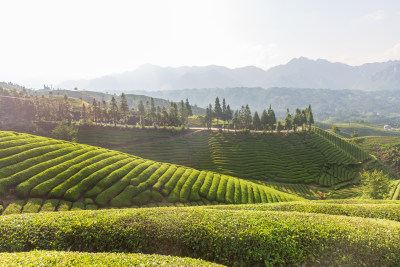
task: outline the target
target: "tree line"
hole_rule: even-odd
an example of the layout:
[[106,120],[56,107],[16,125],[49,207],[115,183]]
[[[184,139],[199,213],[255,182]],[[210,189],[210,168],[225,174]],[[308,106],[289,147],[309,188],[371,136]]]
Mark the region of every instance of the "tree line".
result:
[[[219,98],[216,96],[214,107],[210,103],[206,109],[206,114],[202,119],[203,124],[209,129],[213,126],[213,120],[217,120],[216,126],[220,128],[237,129],[259,130],[268,131],[274,131],[291,130],[296,131],[300,128],[303,130],[310,129],[314,121],[311,105],[304,109],[296,108],[294,115],[287,109],[285,118],[281,121],[277,120],[274,111],[270,104],[268,110],[264,109],[260,116],[256,110],[253,115],[248,104],[233,112],[224,97],[221,107]],[[220,119],[224,124],[218,124]]]
[[156,106],[153,98],[146,102],[140,101],[138,105],[138,109],[130,108],[127,101],[126,95],[122,93],[119,101],[113,96],[109,102],[93,98],[92,103],[85,102],[81,99],[79,100],[71,98],[64,94],[64,96],[54,96],[50,90],[49,96],[42,95],[40,96],[36,93],[31,93],[25,90],[18,91],[5,89],[0,86],[0,115],[1,121],[8,123],[35,121],[66,121],[70,124],[73,121],[79,121],[83,124],[100,123],[125,124],[145,126],[178,126],[187,125],[188,121],[188,117],[193,115],[192,109],[188,99],[179,103],[171,102],[169,108]]

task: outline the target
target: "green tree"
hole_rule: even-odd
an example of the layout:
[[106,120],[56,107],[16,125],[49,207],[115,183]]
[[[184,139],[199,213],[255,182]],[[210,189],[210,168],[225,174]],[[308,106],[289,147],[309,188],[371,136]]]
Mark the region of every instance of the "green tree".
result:
[[143,128],[144,124],[144,120],[145,110],[143,103],[143,102],[141,99],[138,106],[138,108],[140,119],[140,124]]
[[332,130],[335,134],[336,133],[340,132],[340,130],[338,126],[334,125],[332,126]]
[[179,113],[180,120],[184,126],[185,125],[186,125],[188,121],[188,110],[187,110],[185,105],[183,101],[183,99],[180,104]]
[[56,127],[55,127],[51,133],[51,136],[54,138],[69,141],[75,142],[77,139],[77,134],[78,130],[72,125],[70,124],[65,120],[58,122]]
[[261,122],[257,111],[256,111],[253,116],[253,118],[252,122],[254,130],[258,130],[261,129]]
[[213,112],[212,106],[210,103],[209,105],[206,109],[205,122],[208,129],[211,129],[212,128]]
[[364,195],[368,198],[377,199],[384,199],[388,194],[390,189],[391,183],[391,182],[387,175],[385,174],[381,171],[374,170],[373,172],[369,172],[365,170],[360,174],[361,180],[363,183],[363,191]]
[[214,108],[215,118],[217,119],[217,127],[219,127],[219,122],[218,120],[221,119],[222,115],[222,110],[218,96],[217,98],[216,96]]
[[169,122],[171,126],[179,126],[181,123],[179,119],[177,104],[173,102],[170,103],[169,115],[168,113]]
[[268,125],[270,130],[273,131],[275,127],[274,128],[276,121],[276,119],[274,111],[271,107],[271,103],[268,110]]
[[129,113],[129,107],[127,101],[126,95],[123,92],[121,95],[120,109],[121,115],[125,124],[127,123],[127,121]]
[[269,117],[267,111],[264,109],[261,116],[261,124],[263,128],[263,130],[267,130]]
[[232,109],[231,111],[230,105],[227,105],[225,115],[225,119],[227,120],[228,124],[228,132],[229,130],[229,122],[232,120],[233,116]]
[[191,106],[188,100],[188,98],[186,98],[186,100],[185,104],[188,114],[188,116],[193,116],[193,114]]
[[292,116],[288,108],[287,110],[285,120],[285,129],[288,131],[292,129],[292,127],[293,121]]
[[110,113],[112,121],[114,124],[115,127],[119,118],[119,112],[117,102],[113,96],[111,100],[110,107]]
[[278,121],[276,125],[276,132],[279,133],[283,130],[283,127],[280,121]]

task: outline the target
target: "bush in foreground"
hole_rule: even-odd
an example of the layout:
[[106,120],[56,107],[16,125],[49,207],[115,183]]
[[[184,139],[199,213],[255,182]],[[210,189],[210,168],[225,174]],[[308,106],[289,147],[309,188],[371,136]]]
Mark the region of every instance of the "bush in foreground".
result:
[[222,266],[217,264],[196,259],[188,258],[159,255],[131,254],[119,253],[90,253],[70,252],[48,251],[32,251],[30,252],[8,253],[0,253],[0,261],[3,266],[22,266],[26,267],[47,266],[158,266]]
[[291,212],[214,210],[197,207],[190,208],[158,208],[65,212],[40,214],[28,214],[4,216],[0,217],[0,252],[28,251],[33,249],[82,251],[91,252],[137,252],[187,256],[230,265],[263,266],[267,264],[274,265],[298,265],[361,266],[365,265],[378,266],[386,266],[400,259],[400,222],[333,215]]

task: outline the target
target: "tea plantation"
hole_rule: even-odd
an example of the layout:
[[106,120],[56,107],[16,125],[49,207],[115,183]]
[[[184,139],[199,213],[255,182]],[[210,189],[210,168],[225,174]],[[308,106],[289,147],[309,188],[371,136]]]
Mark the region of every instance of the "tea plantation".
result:
[[233,203],[264,203],[297,200],[302,198],[279,191],[275,189],[231,176],[208,171],[199,171],[191,168],[148,160],[123,153],[86,145],[77,144],[46,138],[12,132],[0,132],[0,208],[3,214],[26,213],[44,211],[95,209],[107,207],[164,206],[176,206]]
[[[188,132],[174,135],[164,132],[152,132],[148,135],[130,130],[120,132],[126,139],[113,140],[112,132],[102,139],[87,139],[114,145],[119,151],[14,132],[0,131],[0,266],[270,266],[400,266],[400,201],[391,200],[335,199],[359,195],[358,174],[363,168],[377,168],[393,175],[386,166],[356,146],[333,134],[314,128],[311,132],[283,134],[221,134],[209,132]],[[399,180],[394,180],[388,199],[396,199],[400,191]],[[330,194],[328,200],[305,200],[318,198],[319,189]],[[101,131],[91,131],[90,135],[104,135]],[[139,156],[153,158],[149,160],[133,154],[134,149]]]
[[[155,137],[148,141],[144,140],[138,143],[131,144],[127,142],[125,146],[116,145],[113,149],[158,161],[167,162],[188,166],[200,170],[207,170],[242,178],[285,183],[315,183],[320,186],[329,187],[346,183],[355,179],[360,169],[368,162],[373,161],[369,154],[365,152],[358,147],[335,135],[314,127],[311,132],[306,132],[282,134],[267,134],[219,133],[203,131],[180,137],[167,139],[159,139]],[[98,140],[105,134],[110,142],[114,142],[110,132],[83,130],[80,131],[78,141],[83,143],[87,140]],[[120,140],[119,135],[129,136],[134,140],[143,134],[140,129],[122,132],[114,129],[116,139]]]

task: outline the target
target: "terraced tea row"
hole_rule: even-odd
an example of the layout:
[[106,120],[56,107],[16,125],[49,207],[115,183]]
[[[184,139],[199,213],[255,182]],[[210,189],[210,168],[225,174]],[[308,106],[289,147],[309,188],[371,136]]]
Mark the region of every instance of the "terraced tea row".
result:
[[[183,203],[179,205],[200,205],[213,203],[263,203],[299,199],[298,197],[275,190],[275,189],[230,176],[207,171],[200,171],[186,167],[144,159],[127,154],[91,146],[78,144],[11,132],[1,132],[0,143],[1,150],[0,165],[0,198],[3,202],[4,213],[33,212],[50,209],[55,210],[84,209],[91,209],[107,207],[125,207],[149,205],[157,206],[169,203]],[[21,200],[8,205],[15,195]]]
[[[337,215],[283,211],[258,210],[269,205],[247,205],[248,209],[254,206],[255,210],[233,210],[239,206],[229,207],[222,206],[222,210],[203,207],[135,209],[65,212],[0,216],[0,252],[11,252],[28,251],[33,249],[46,250],[65,250],[88,252],[99,252],[152,253],[192,257],[232,266],[354,266],[397,266],[400,262],[400,223],[392,220],[363,218]],[[329,205],[325,208],[319,204],[308,207],[306,203],[300,203],[296,206],[292,206],[294,210],[323,211],[355,212],[355,216],[360,214],[376,218],[385,218],[383,211],[391,210],[396,213],[397,209],[390,208],[390,204],[378,209],[376,204],[357,213],[357,205],[342,205],[338,208],[334,205]]]
[[169,162],[196,168],[202,170],[214,171],[219,173],[248,179],[286,183],[299,183],[304,184],[315,182],[320,185],[329,187],[348,181],[354,180],[365,162],[372,159],[369,154],[345,140],[317,128],[313,128],[310,132],[279,134],[258,134],[228,133],[220,134],[212,132],[196,132],[189,136],[167,140],[157,140],[128,145],[124,147],[116,147],[115,149],[128,153],[163,162]]

